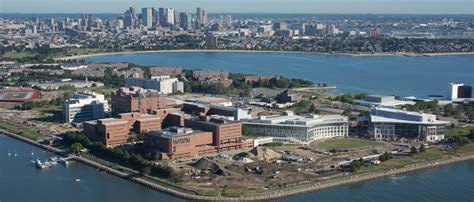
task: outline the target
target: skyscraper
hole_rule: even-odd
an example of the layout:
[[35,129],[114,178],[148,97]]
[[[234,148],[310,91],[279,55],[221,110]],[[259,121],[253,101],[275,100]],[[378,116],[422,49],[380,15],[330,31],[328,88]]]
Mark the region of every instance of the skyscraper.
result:
[[229,15],[228,14],[225,18],[225,24],[227,27],[231,27],[232,25],[232,17]]
[[202,13],[202,25],[207,25],[208,23],[208,16],[207,11],[203,10]]
[[165,24],[168,26],[174,25],[174,9],[172,8],[166,8],[165,13]]
[[181,13],[180,14],[180,27],[186,30],[190,28],[192,23],[191,14],[183,12]]
[[143,25],[148,28],[151,28],[153,25],[153,8],[149,7],[145,8],[142,8],[142,17]]
[[203,12],[202,14],[202,9],[198,7],[197,10],[196,17],[197,15],[197,20],[199,25],[202,24],[202,20],[203,14],[202,16]]
[[165,8],[159,8],[158,13],[158,21],[161,26],[165,26]]

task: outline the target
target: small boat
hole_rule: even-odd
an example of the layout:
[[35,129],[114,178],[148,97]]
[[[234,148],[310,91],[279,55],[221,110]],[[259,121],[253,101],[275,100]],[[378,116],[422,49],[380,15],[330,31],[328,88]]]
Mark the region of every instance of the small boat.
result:
[[59,163],[66,165],[70,164],[69,163],[65,158],[60,158],[59,161]]
[[58,157],[50,157],[50,161],[58,161]]
[[11,156],[11,153],[9,151],[8,156]]
[[15,158],[17,155],[15,152],[14,154]]
[[74,182],[80,182],[82,180],[78,178],[74,180],[76,181]]

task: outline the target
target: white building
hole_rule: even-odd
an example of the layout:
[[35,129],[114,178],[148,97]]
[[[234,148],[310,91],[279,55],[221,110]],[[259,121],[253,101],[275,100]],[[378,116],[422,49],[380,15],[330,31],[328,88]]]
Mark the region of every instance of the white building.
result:
[[161,76],[159,77],[154,77],[153,76],[151,80],[140,78],[128,78],[125,80],[125,84],[127,87],[136,86],[141,87],[145,89],[152,89],[156,90],[161,94],[168,95],[166,94],[179,93],[183,93],[184,91],[184,83],[179,81],[177,78],[171,78],[168,76]]
[[369,130],[369,134],[373,135],[374,138],[378,140],[391,140],[401,138],[416,139],[431,142],[435,142],[444,139],[444,133],[445,125],[450,123],[448,122],[436,120],[436,115],[417,112],[411,112],[389,108],[374,107],[370,111],[370,119],[371,125]]
[[100,119],[105,118],[105,112],[109,111],[108,101],[104,99],[104,95],[91,92],[76,92],[73,97],[65,101],[63,105],[63,112],[64,118],[66,123],[77,123],[85,121]]
[[344,137],[348,136],[348,118],[340,115],[326,115],[322,116],[318,115],[314,115],[311,117],[307,117],[295,115],[291,112],[287,111],[283,115],[269,116],[261,116],[257,119],[248,120],[244,120],[243,124],[248,132],[261,136],[267,136],[292,139],[306,143],[315,140],[336,137]]
[[398,106],[401,106],[409,104],[412,105],[416,103],[412,101],[407,101],[397,100],[396,101],[395,96],[377,95],[369,95],[364,98],[364,99],[355,100],[354,99],[353,104],[371,107],[385,107],[394,108]]

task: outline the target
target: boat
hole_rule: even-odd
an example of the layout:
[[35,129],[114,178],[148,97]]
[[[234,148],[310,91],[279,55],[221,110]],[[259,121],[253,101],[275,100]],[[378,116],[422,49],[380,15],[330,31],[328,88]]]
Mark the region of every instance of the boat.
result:
[[80,182],[82,180],[78,178],[74,180],[76,181],[74,182]]
[[50,161],[58,161],[58,157],[50,157]]
[[67,165],[70,163],[66,160],[68,159],[62,158],[60,158],[59,161],[59,163],[66,165]]

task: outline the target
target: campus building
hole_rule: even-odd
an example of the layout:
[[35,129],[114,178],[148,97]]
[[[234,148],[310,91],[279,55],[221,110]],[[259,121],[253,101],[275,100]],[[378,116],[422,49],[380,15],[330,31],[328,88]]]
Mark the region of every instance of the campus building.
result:
[[308,117],[295,115],[290,110],[281,115],[269,116],[260,116],[258,119],[244,120],[243,124],[245,128],[249,133],[261,136],[268,136],[272,137],[285,138],[289,141],[298,142],[308,142],[321,139],[337,137],[347,137],[349,132],[348,125],[348,117],[337,115],[315,115]]
[[112,93],[111,104],[112,102],[112,114],[115,116],[122,113],[128,113],[133,112],[146,113],[151,114],[159,108],[167,107],[168,106],[172,106],[176,104],[174,101],[167,99],[157,94],[143,89],[139,87],[131,87],[127,88],[125,87],[123,87]]
[[198,118],[185,120],[185,127],[191,128],[204,131],[208,131],[213,133],[213,144],[216,148],[216,152],[226,151],[236,149],[242,149],[242,123],[217,118],[213,118],[209,116],[201,116]]
[[395,99],[395,96],[391,96],[372,94],[374,95],[368,95],[363,99],[353,100],[353,104],[370,107],[387,107],[394,108],[399,106],[403,106],[408,104],[412,105],[416,103],[412,101],[404,101]]
[[183,93],[184,91],[184,83],[179,81],[177,78],[170,78],[170,76],[152,76],[151,80],[140,78],[127,78],[125,81],[125,85],[129,87],[136,86],[141,87],[145,89],[151,89],[156,90],[161,94],[165,95],[175,93]]
[[92,120],[100,119],[105,117],[105,112],[109,111],[108,101],[104,99],[104,95],[91,92],[76,92],[71,98],[65,101],[63,105],[63,109],[64,121],[67,123],[77,123],[85,121]]
[[152,131],[148,133],[144,136],[144,147],[149,150],[155,150],[161,152],[161,160],[173,159],[182,158],[190,158],[195,157],[199,155],[204,155],[209,153],[207,152],[213,153],[215,149],[212,145],[213,141],[213,137],[212,132],[206,132],[197,130],[193,130],[189,128],[180,128],[174,127],[166,130],[156,131]]
[[461,83],[462,84],[454,83],[450,83],[450,93],[449,98],[453,101],[461,100],[464,99],[468,98],[472,98],[472,87],[470,86],[465,85]]
[[444,139],[444,135],[445,125],[450,123],[443,121],[436,120],[436,115],[417,112],[411,112],[389,108],[374,107],[370,111],[370,120],[369,135],[378,140],[392,140],[401,138],[416,139],[431,142],[435,142]]

